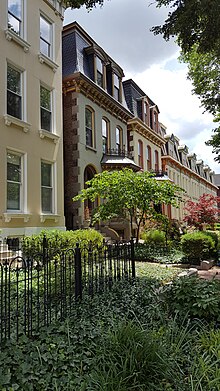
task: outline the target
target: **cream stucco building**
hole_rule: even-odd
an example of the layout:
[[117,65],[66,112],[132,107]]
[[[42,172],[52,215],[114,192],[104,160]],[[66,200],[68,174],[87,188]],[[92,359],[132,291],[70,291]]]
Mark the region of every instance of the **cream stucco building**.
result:
[[199,201],[199,197],[205,193],[217,196],[217,191],[218,189],[214,182],[214,173],[202,160],[198,160],[195,153],[190,153],[186,145],[181,145],[179,138],[172,134],[170,135],[165,135],[166,144],[163,148],[162,155],[162,167],[164,171],[166,171],[170,179],[177,185],[184,189],[185,193],[183,197],[183,202],[180,201],[179,208],[169,207],[165,211],[169,218],[182,221],[184,217],[184,202],[190,199],[195,202]]
[[45,228],[59,228],[64,229],[63,174],[62,99],[61,35],[64,9],[60,0],[1,0],[0,25],[0,41],[1,45],[0,68],[0,134],[1,138],[0,147],[0,181],[1,185],[0,198],[0,233],[1,237],[10,236],[19,236],[36,233]]

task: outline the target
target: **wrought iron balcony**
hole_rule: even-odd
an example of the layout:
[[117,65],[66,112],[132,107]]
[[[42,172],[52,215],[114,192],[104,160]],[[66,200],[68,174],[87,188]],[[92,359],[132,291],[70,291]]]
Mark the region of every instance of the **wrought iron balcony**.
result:
[[121,149],[114,148],[116,149],[107,149],[103,151],[103,155],[115,157],[127,158],[133,160],[134,160],[132,154],[124,149],[125,148],[119,148]]

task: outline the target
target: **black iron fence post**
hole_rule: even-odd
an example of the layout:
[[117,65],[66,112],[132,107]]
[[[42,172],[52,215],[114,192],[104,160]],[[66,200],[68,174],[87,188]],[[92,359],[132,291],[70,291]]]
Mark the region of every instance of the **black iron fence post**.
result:
[[131,263],[132,273],[132,277],[134,280],[136,276],[135,271],[135,261],[134,246],[134,240],[132,237],[130,242],[131,244]]
[[43,262],[44,266],[46,264],[47,254],[47,238],[45,234],[44,233],[42,246],[43,248]]
[[79,247],[79,243],[76,244],[75,253],[75,292],[75,297],[76,301],[80,299],[82,299],[82,272],[81,255],[81,251]]

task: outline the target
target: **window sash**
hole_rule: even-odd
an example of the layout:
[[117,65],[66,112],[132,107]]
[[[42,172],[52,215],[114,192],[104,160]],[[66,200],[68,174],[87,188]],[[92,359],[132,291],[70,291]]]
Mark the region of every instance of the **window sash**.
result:
[[93,125],[94,121],[93,116],[93,112],[87,108],[85,110],[85,125],[86,141],[86,145],[92,147],[93,147]]
[[103,87],[103,64],[102,60],[98,57],[96,57],[96,64],[97,80],[97,84],[101,87]]
[[22,119],[22,97],[8,90],[7,93],[7,114],[19,119]]
[[91,129],[87,127],[86,128],[86,145],[92,147],[93,145],[93,140],[92,133],[93,135],[92,129]]
[[52,126],[51,128],[52,116],[51,112],[41,107],[40,112],[41,110],[41,129],[46,130],[50,132],[51,132]]
[[42,212],[48,213],[52,213],[53,211],[53,193],[52,172],[52,165],[49,163],[42,162],[41,165],[41,206]]
[[50,91],[45,88],[41,86],[40,89],[40,104],[41,124],[41,129],[48,130],[46,131],[51,131],[52,127],[52,121],[51,102],[51,91]]
[[51,40],[52,32],[52,24],[48,21],[42,16],[40,16],[40,52],[48,57],[52,57],[52,47],[51,43],[52,39]]
[[22,188],[22,167],[21,156],[10,153],[8,153],[7,156],[7,210],[15,210],[20,211],[21,209],[21,204],[22,198],[21,194]]
[[20,36],[21,36],[22,32],[22,2],[21,0],[17,0],[16,3],[13,1],[8,0],[8,28],[13,31]]
[[108,148],[108,122],[104,119],[102,119],[102,139],[103,153],[106,153]]

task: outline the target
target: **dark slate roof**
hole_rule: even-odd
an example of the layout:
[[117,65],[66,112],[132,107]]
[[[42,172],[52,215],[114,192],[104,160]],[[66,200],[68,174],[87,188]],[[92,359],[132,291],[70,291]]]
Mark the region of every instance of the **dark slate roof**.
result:
[[87,53],[86,48],[94,48],[101,54],[100,57],[106,60],[104,62],[111,64],[112,68],[118,73],[122,76],[124,76],[122,68],[95,42],[77,22],[72,23],[63,27],[62,48],[63,70],[63,77],[67,77],[75,72],[80,72],[92,79],[93,77],[93,73],[92,58]]
[[87,76],[91,78],[92,76],[91,71],[91,67],[88,60],[88,57],[84,51],[84,49],[90,46],[89,42],[81,36],[77,30],[72,30],[70,34],[63,35],[62,52],[62,61],[63,77],[68,76],[76,72],[81,72]]
[[132,79],[127,79],[129,80],[123,81],[123,85],[125,97],[128,107],[132,113],[136,116],[140,116],[139,107],[138,101],[139,102],[141,98],[146,96],[151,106],[156,106],[156,105],[146,94]]

